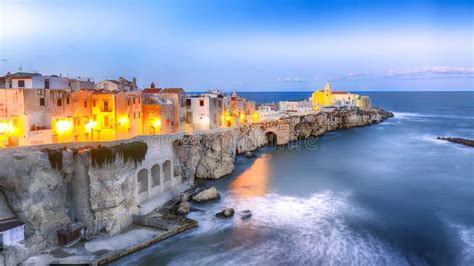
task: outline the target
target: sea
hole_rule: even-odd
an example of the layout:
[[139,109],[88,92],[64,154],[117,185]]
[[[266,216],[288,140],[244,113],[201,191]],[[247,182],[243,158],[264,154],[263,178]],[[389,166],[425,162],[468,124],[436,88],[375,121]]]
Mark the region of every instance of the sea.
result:
[[[111,265],[419,265],[474,265],[474,148],[436,139],[439,135],[474,139],[474,92],[362,92],[360,94],[370,96],[374,105],[394,113],[395,117],[375,125],[331,132],[322,136],[294,142],[282,147],[265,147],[257,151],[257,158],[251,159],[237,156],[234,173],[219,180],[206,182],[217,187],[222,197],[220,201],[192,205],[204,211],[190,213],[189,217],[198,221],[199,226],[116,261]],[[263,103],[309,98],[311,92],[241,92],[241,96]],[[235,208],[236,212],[233,218],[219,219],[214,214],[227,207]],[[245,220],[240,219],[243,210],[251,210],[252,218]]]

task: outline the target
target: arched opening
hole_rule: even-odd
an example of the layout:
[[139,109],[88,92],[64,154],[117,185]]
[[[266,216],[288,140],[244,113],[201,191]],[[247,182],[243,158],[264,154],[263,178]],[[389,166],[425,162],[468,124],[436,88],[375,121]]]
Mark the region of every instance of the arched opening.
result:
[[155,133],[155,128],[152,126],[150,126],[149,129],[149,135],[154,135]]
[[151,168],[152,183],[152,187],[156,187],[156,186],[160,185],[160,166],[157,164]]
[[277,135],[273,132],[270,131],[265,134],[265,135],[267,139],[267,144],[272,145],[276,145],[277,143]]
[[168,160],[164,162],[163,166],[163,170],[165,181],[167,181],[171,180],[171,162]]
[[138,173],[137,177],[138,185],[138,192],[141,193],[146,192],[148,189],[148,170],[146,169],[141,169]]

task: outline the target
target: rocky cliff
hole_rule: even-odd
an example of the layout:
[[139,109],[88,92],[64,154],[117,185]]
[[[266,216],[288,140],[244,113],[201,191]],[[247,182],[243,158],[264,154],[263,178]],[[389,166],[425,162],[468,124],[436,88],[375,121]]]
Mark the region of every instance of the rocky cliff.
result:
[[278,121],[256,123],[249,125],[245,125],[238,128],[212,133],[189,135],[174,142],[174,149],[185,176],[190,176],[205,179],[218,179],[232,172],[234,165],[234,161],[236,154],[241,154],[249,151],[253,151],[267,144],[267,133],[271,132],[276,134],[277,138],[282,138],[286,140],[283,144],[299,139],[307,138],[313,136],[320,136],[326,132],[341,129],[348,129],[378,123],[389,117],[393,117],[393,114],[380,109],[375,109],[366,111],[357,110],[351,111],[338,111],[327,113],[310,114],[301,116],[292,116],[284,118]]

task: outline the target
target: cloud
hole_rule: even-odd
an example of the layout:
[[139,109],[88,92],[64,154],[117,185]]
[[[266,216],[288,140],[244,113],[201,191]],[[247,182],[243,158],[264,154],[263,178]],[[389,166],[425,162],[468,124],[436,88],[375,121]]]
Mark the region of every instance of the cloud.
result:
[[448,76],[455,75],[466,75],[470,76],[474,75],[474,68],[464,68],[456,67],[436,66],[430,67],[427,66],[418,68],[399,71],[390,70],[385,76],[388,77],[413,77],[431,75],[444,75]]
[[443,66],[426,66],[412,69],[400,70],[391,70],[387,72],[383,73],[368,73],[370,72],[360,73],[352,72],[342,76],[331,79],[332,81],[345,80],[358,80],[381,79],[446,79],[469,78],[474,78],[474,68],[451,67]]
[[287,77],[282,79],[283,78],[278,79],[279,82],[288,83],[299,83],[306,82],[306,80],[304,79],[299,78],[295,77]]

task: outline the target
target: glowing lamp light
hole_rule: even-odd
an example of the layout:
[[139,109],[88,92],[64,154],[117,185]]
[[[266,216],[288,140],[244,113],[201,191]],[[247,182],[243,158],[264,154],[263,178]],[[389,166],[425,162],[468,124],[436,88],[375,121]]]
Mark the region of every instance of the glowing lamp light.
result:
[[129,123],[129,119],[127,117],[124,117],[120,118],[119,122],[121,125],[125,125]]
[[160,127],[161,125],[161,121],[162,120],[158,119],[154,121],[153,120],[153,125],[156,127]]
[[7,132],[8,129],[9,131],[9,126],[8,124],[4,122],[5,123],[0,123],[0,134],[3,134]]
[[57,131],[61,134],[66,132],[72,129],[72,123],[70,121],[66,120],[59,120],[61,121],[57,121],[56,126]]
[[97,125],[97,122],[96,122],[92,120],[90,120],[89,123],[86,124],[86,128],[88,131],[92,131]]

